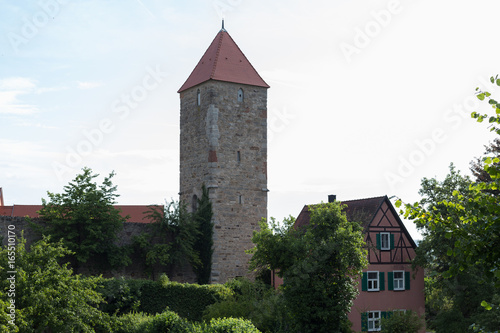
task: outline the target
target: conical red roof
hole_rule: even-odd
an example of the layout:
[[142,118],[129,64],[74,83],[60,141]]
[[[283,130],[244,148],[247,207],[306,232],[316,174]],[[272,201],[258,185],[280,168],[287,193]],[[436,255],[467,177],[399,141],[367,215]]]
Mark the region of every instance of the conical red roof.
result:
[[186,81],[178,91],[179,93],[194,86],[209,80],[214,80],[238,83],[263,87],[269,88],[269,86],[260,76],[225,29],[221,29]]

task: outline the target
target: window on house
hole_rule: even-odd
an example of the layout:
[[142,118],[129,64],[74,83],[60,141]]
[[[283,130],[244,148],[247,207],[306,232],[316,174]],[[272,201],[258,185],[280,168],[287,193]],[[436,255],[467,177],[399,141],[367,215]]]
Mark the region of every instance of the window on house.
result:
[[384,272],[372,271],[370,272],[364,272],[362,276],[362,291],[381,291],[385,290],[385,277]]
[[379,291],[379,272],[367,272],[367,280],[368,286],[367,290],[370,291]]
[[244,100],[244,93],[242,89],[241,88],[238,90],[237,101],[239,102],[243,102]]
[[382,232],[377,234],[376,235],[376,241],[377,249],[382,250],[390,250],[394,249],[394,242],[395,244],[394,238],[394,234],[392,234],[388,232]]
[[200,106],[201,104],[201,93],[199,88],[197,91],[197,106]]
[[391,272],[388,272],[388,290],[410,290],[410,284],[411,276],[410,272],[406,271],[395,271]]
[[393,275],[394,290],[405,290],[404,282],[405,280],[404,275],[404,271],[395,271],[394,270]]
[[368,321],[368,331],[380,331],[381,329],[381,312],[379,311],[371,311],[369,312],[368,313],[367,319]]
[[380,249],[383,250],[390,250],[390,233],[380,233]]
[[398,316],[397,315],[401,316],[405,314],[406,312],[406,310],[404,309],[399,309],[397,310],[393,310],[393,315],[394,315]]

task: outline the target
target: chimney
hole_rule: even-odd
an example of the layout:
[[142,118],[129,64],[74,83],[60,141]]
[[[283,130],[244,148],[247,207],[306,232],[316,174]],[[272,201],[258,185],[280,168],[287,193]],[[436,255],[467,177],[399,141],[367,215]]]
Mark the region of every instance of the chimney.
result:
[[336,195],[328,195],[328,202],[331,203],[335,202],[336,200]]
[[3,193],[1,186],[0,188],[0,207],[3,207],[4,206]]

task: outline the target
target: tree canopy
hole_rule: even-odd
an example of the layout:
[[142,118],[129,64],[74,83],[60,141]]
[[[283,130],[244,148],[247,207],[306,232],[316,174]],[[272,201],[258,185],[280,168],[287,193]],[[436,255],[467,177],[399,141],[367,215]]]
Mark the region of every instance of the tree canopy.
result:
[[[477,177],[481,174],[477,182],[471,182],[465,194],[458,190],[453,190],[452,195],[427,207],[423,203],[405,204],[404,216],[415,221],[419,225],[431,230],[442,232],[446,239],[454,239],[454,246],[447,249],[447,255],[454,258],[446,272],[447,276],[453,276],[471,267],[480,267],[486,275],[495,279],[500,286],[500,205],[498,192],[500,185],[500,159],[493,149],[482,159],[482,163],[474,171]],[[478,99],[488,102],[495,112],[491,115],[473,112],[471,116],[481,123],[487,119],[490,125],[489,130],[500,135],[500,103],[495,100],[489,92],[476,89]],[[491,83],[500,87],[500,80],[497,76],[491,78]],[[399,199],[395,206],[400,207],[402,203]]]
[[149,212],[149,216],[153,222],[149,226],[150,230],[133,237],[133,246],[143,259],[146,267],[153,279],[158,276],[162,272],[176,266],[178,267],[189,263],[193,266],[197,266],[200,262],[199,253],[194,249],[194,245],[200,233],[198,226],[192,214],[188,212],[185,205],[179,202],[172,201],[167,203],[162,211],[156,206],[152,206]]
[[[412,219],[423,233],[424,239],[417,250],[417,257],[415,262],[427,268],[429,273],[426,278],[427,310],[435,328],[441,331],[465,332],[468,324],[475,322],[488,329],[498,328],[500,324],[500,306],[491,304],[499,304],[500,270],[500,204],[499,200],[500,172],[500,141],[498,137],[487,148],[484,157],[471,162],[471,170],[475,180],[461,175],[451,165],[449,174],[442,183],[434,179],[423,179],[421,192],[422,200],[413,204],[405,204],[401,213],[407,218]],[[473,112],[471,116],[481,123],[487,119],[490,131],[500,135],[500,103],[495,100],[490,92],[477,90],[477,99],[487,102],[494,110],[492,115]],[[500,78],[491,76],[491,83],[500,87]],[[479,305],[487,310],[496,309],[486,314]],[[396,206],[401,207],[403,201],[397,200]]]
[[[110,319],[108,315],[100,311],[97,307],[103,300],[102,296],[94,290],[100,281],[100,277],[83,277],[79,275],[74,275],[72,270],[68,267],[68,263],[61,265],[59,260],[71,253],[63,245],[63,241],[53,242],[46,237],[32,245],[30,251],[26,250],[24,239],[19,239],[15,251],[15,305],[16,311],[15,326],[8,324],[8,332],[15,332],[17,328],[21,332],[79,332],[110,331]],[[0,290],[8,290],[10,282],[7,278],[12,275],[8,271],[8,253],[13,251],[5,247],[0,250]],[[6,312],[5,304],[2,304],[2,313]]]
[[366,252],[360,223],[348,221],[340,203],[324,203],[309,207],[310,215],[310,223],[300,228],[294,228],[294,218],[285,219],[279,226],[273,218],[269,224],[262,220],[259,232],[254,232],[253,241],[256,245],[252,251],[251,268],[269,268],[277,271],[284,279],[283,292],[285,305],[291,314],[293,330],[299,332],[350,332],[350,324],[347,315],[357,294],[357,280],[363,268],[367,265]]
[[90,168],[83,168],[82,174],[77,175],[74,180],[64,187],[64,192],[59,194],[48,192],[49,201],[42,199],[43,208],[39,211],[40,217],[45,223],[34,225],[44,235],[50,236],[50,240],[56,242],[62,241],[63,246],[70,251],[73,266],[77,272],[80,263],[86,263],[91,258],[98,267],[117,267],[129,264],[130,260],[126,252],[115,244],[117,233],[121,230],[126,219],[120,215],[120,211],[113,206],[117,197],[116,188],[112,183],[113,172],[99,185],[93,180],[100,175],[93,173]]

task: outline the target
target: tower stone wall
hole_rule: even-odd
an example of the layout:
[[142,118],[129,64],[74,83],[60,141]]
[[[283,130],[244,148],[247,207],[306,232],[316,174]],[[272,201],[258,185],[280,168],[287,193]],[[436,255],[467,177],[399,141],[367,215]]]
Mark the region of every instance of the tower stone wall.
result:
[[262,87],[215,80],[210,80],[180,92],[181,107],[180,116],[180,199],[187,204],[189,209],[195,209],[196,198],[200,198],[202,183],[207,186],[213,207],[214,235],[214,251],[212,269],[212,282],[222,283],[231,278],[249,275],[248,264],[250,257],[245,251],[253,247],[251,240],[253,231],[258,229],[258,222],[267,215],[267,87]]

